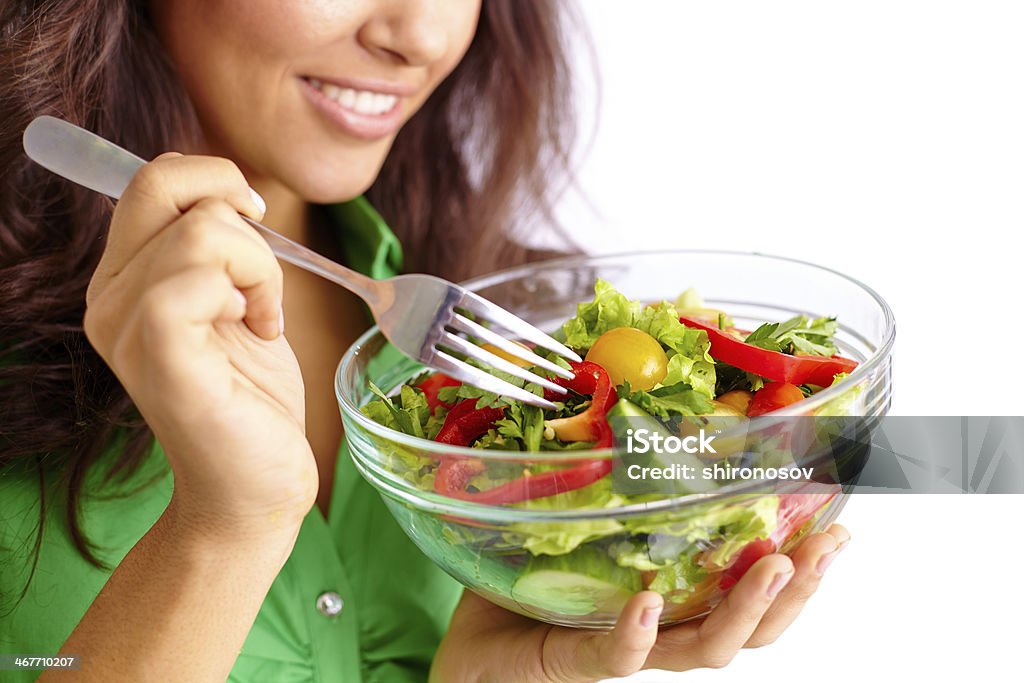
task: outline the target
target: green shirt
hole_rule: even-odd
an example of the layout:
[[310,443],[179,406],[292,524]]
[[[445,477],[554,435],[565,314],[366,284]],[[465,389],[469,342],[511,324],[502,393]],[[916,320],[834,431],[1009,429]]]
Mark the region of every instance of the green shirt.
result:
[[[460,586],[419,552],[390,515],[376,491],[358,475],[342,443],[336,468],[328,520],[315,508],[306,516],[292,554],[272,585],[229,677],[229,681],[387,683],[425,680],[433,656],[461,592]],[[64,522],[64,497],[53,491],[47,498],[47,517],[38,565],[25,597],[10,611],[27,580],[39,512],[39,480],[34,468],[15,470],[0,473],[0,653],[48,655],[56,654],[110,575],[91,565],[76,551]],[[99,473],[88,482],[83,494],[82,527],[102,558],[114,567],[161,515],[170,497],[173,479],[158,443],[127,490],[99,486]],[[339,224],[347,263],[376,279],[396,274],[401,268],[402,252],[397,239],[369,204],[361,198],[332,208]],[[40,671],[4,672],[0,676],[5,681],[33,681]],[[339,614],[328,617],[333,592],[344,602]]]

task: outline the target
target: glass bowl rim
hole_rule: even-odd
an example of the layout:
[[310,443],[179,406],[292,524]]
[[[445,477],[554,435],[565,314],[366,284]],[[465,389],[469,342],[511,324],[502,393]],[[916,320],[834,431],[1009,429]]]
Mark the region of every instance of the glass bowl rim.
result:
[[[873,354],[859,365],[843,383],[825,389],[797,404],[799,408],[785,408],[771,412],[771,417],[781,419],[801,415],[822,405],[837,396],[849,386],[866,377],[888,358],[895,339],[895,320],[891,308],[875,290],[858,280],[831,268],[803,260],[761,253],[729,250],[677,249],[665,251],[634,251],[594,256],[584,255],[572,256],[512,267],[474,278],[461,284],[468,289],[475,290],[504,281],[520,273],[565,269],[573,266],[588,265],[639,257],[682,255],[702,255],[748,257],[788,263],[809,267],[839,277],[854,285],[869,295],[881,309],[884,319],[883,339]],[[617,451],[612,448],[544,453],[482,449],[444,444],[402,433],[381,425],[362,413],[359,406],[342,390],[342,378],[360,350],[375,336],[381,333],[375,324],[359,337],[344,353],[335,371],[335,396],[345,414],[362,428],[380,437],[410,448],[429,453],[506,461],[523,460],[564,462],[612,457]]]

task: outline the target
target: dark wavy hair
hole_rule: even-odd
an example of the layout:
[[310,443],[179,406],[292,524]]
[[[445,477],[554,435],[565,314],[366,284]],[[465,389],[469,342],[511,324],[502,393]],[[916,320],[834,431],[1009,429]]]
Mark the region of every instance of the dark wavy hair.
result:
[[[89,129],[148,159],[196,138],[198,127],[189,100],[157,38],[144,3],[127,0],[44,0],[0,3],[0,336],[0,469],[20,465],[35,468],[40,482],[40,525],[32,571],[41,542],[49,484],[59,483],[67,497],[66,525],[77,548],[91,563],[103,566],[79,525],[81,491],[86,473],[117,438],[120,450],[106,477],[131,477],[154,439],[122,386],[85,338],[82,328],[86,287],[101,255],[112,209],[111,201],[61,180],[33,164],[21,151],[21,132],[36,115],[53,114]],[[552,182],[567,177],[568,147],[573,138],[572,107],[565,42],[566,8],[549,0],[484,0],[477,32],[464,59],[401,131],[380,174],[367,194],[407,247],[408,268],[456,279],[537,258],[510,228],[523,210],[549,219]]]

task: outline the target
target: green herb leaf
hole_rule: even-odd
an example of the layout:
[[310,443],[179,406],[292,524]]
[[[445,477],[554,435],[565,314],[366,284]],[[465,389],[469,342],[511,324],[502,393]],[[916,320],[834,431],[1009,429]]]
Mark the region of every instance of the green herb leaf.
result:
[[826,317],[809,320],[806,316],[800,315],[780,323],[765,323],[748,335],[745,342],[769,350],[791,354],[800,353],[806,355],[831,356],[837,352],[832,339],[838,328],[836,318]]
[[360,411],[378,423],[409,435],[426,438],[425,426],[432,416],[422,390],[406,385],[401,386],[398,405],[378,387],[370,381],[369,386],[371,392],[378,396],[378,400],[367,403]]

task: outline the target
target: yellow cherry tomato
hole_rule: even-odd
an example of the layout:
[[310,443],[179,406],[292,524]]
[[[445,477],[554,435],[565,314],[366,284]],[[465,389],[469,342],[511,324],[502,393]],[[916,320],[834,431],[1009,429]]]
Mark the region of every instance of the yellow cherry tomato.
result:
[[743,390],[733,390],[723,394],[717,398],[717,402],[726,404],[737,410],[740,414],[745,416],[753,397],[751,392]]
[[713,412],[683,420],[680,426],[680,434],[684,436],[692,435],[697,436],[702,429],[705,433],[714,434],[716,438],[714,442],[715,454],[705,453],[702,457],[715,459],[733,455],[743,451],[747,440],[747,433],[745,429],[736,430],[742,423],[747,421],[745,414],[732,405],[721,400],[712,400]]
[[[527,367],[532,366],[530,362],[521,359],[491,344],[482,344],[481,348],[490,352],[497,356],[506,360],[520,367]],[[531,353],[533,351],[524,345],[517,342],[511,342]]]
[[721,397],[717,400],[713,400],[712,404],[715,410],[710,414],[715,417],[741,418],[745,417],[745,412],[742,412],[738,407],[731,403],[725,401],[721,401]]
[[637,329],[624,327],[610,330],[597,339],[587,354],[586,359],[603,367],[608,373],[613,384],[617,386],[628,380],[631,390],[650,390],[665,378],[667,371],[668,357],[658,341],[646,333]]

